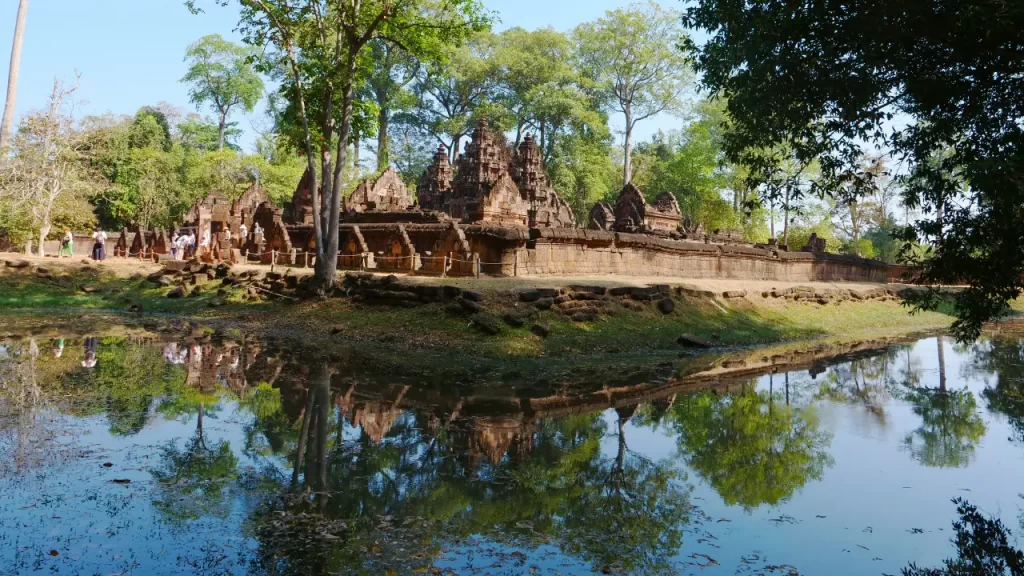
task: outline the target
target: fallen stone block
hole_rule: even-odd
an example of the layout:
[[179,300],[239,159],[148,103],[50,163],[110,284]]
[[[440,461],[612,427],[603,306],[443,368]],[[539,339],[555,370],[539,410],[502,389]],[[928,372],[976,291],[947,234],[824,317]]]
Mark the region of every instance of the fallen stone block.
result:
[[554,299],[549,297],[547,298],[542,298],[535,302],[534,305],[538,310],[546,310],[551,309],[554,305]]
[[675,307],[675,302],[670,298],[666,297],[657,302],[657,306],[659,310],[664,314],[669,314],[673,312]]
[[690,334],[683,334],[677,339],[677,343],[685,347],[707,349],[713,348],[714,344],[711,342]]
[[519,293],[519,300],[522,302],[530,303],[538,301],[541,297],[540,291],[536,290],[527,290]]
[[177,286],[169,291],[167,294],[167,298],[176,299],[180,298],[185,297],[188,293],[187,289],[183,286]]
[[497,318],[490,314],[483,312],[482,312],[471,315],[469,319],[475,328],[488,335],[498,335],[501,331],[501,327]]
[[22,260],[5,260],[5,266],[10,268],[17,269],[21,269],[28,268],[30,265],[28,261]]
[[483,298],[482,294],[479,292],[471,290],[462,290],[461,296],[465,299],[475,302],[481,302]]
[[539,337],[543,338],[547,338],[551,333],[551,329],[547,326],[543,324],[534,324],[531,328],[531,332]]
[[475,314],[481,313],[485,310],[480,304],[474,301],[468,300],[460,296],[455,301],[464,311],[469,312]]
[[727,299],[744,298],[747,294],[747,290],[732,290],[723,292],[722,296]]

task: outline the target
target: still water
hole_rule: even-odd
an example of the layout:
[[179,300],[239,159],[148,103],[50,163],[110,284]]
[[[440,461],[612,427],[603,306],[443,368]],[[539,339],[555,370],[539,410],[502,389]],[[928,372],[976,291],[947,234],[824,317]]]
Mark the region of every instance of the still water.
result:
[[502,367],[463,371],[448,381],[431,377],[459,359],[369,360],[357,350],[323,353],[303,346],[245,338],[122,333],[92,336],[56,334],[0,341],[0,574],[592,574],[897,574],[911,562],[934,567],[953,554],[951,523],[958,517],[952,498],[964,498],[1018,531],[1024,466],[1024,343],[1014,338],[991,338],[967,347],[931,338],[776,369],[750,367],[749,358],[691,358],[603,368],[562,366],[551,373]]

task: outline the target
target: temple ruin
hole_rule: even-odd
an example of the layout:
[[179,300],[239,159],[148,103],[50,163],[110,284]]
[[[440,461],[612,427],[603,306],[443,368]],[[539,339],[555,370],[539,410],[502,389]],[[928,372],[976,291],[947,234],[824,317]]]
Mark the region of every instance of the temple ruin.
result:
[[[447,148],[440,146],[412,192],[393,167],[358,184],[344,200],[340,218],[338,267],[344,269],[439,275],[582,275],[605,274],[750,280],[886,282],[888,267],[881,262],[827,253],[824,240],[812,236],[808,246],[791,250],[774,242],[755,244],[745,241],[740,233],[706,230],[683,213],[674,194],[663,190],[651,200],[635,184],[627,184],[612,202],[598,202],[590,208],[586,222],[578,223],[571,207],[555,190],[544,168],[541,151],[530,134],[514,148],[482,119],[453,166]],[[309,267],[315,264],[313,177],[307,170],[289,202],[282,209],[272,204],[257,182],[235,201],[214,193],[197,203],[187,214],[187,225],[196,227],[197,235],[209,230],[220,259]],[[155,256],[169,251],[169,231],[124,230],[115,250],[119,254]],[[244,239],[239,234],[243,222],[248,230]],[[231,230],[230,242],[221,232]]]

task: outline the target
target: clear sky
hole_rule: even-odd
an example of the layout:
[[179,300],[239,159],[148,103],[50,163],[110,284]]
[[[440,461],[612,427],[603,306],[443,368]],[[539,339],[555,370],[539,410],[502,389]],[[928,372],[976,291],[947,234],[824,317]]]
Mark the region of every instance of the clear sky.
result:
[[[215,33],[238,40],[233,31],[237,21],[235,9],[218,7],[208,0],[206,13],[195,16],[189,13],[181,0],[30,0],[22,57],[17,104],[18,115],[44,106],[55,77],[73,80],[76,69],[81,75],[81,86],[77,94],[81,112],[87,114],[133,114],[139,107],[164,101],[188,111],[195,110],[188,100],[186,86],[177,81],[186,73],[183,58],[186,45],[205,35]],[[629,0],[483,0],[487,8],[495,12],[500,20],[497,29],[519,26],[530,29],[545,27],[568,30],[582,22],[599,18],[606,10],[629,4]],[[0,79],[6,91],[7,67],[17,8],[17,0],[0,0]],[[247,133],[242,143],[247,150],[253,139],[252,125],[263,121],[262,104],[253,116],[234,118]],[[641,136],[672,126],[673,118],[651,120],[642,129]]]

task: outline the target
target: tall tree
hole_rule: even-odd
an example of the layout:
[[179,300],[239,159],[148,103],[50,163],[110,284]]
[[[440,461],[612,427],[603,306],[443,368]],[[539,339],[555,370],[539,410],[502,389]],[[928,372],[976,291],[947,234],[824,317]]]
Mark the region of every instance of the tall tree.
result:
[[377,139],[376,154],[378,171],[384,171],[390,164],[390,124],[397,110],[401,110],[410,106],[415,99],[406,88],[416,77],[420,68],[419,63],[399,47],[386,41],[378,40],[373,43],[372,48],[373,69],[369,77],[368,88],[377,107]]
[[[748,151],[789,144],[802,163],[818,157],[821,165],[820,193],[838,195],[851,188],[859,194],[869,194],[871,177],[859,162],[868,147],[890,147],[895,163],[904,163],[908,175],[905,199],[911,209],[923,208],[921,217],[900,234],[905,243],[923,240],[936,246],[934,256],[924,263],[923,282],[969,284],[957,297],[954,331],[959,339],[976,339],[984,322],[1007,311],[1007,303],[1024,292],[1024,234],[1024,177],[1024,43],[1019,32],[1024,25],[1024,4],[1002,0],[968,0],[933,2],[910,0],[869,0],[852,4],[838,0],[796,3],[767,0],[696,0],[686,11],[683,24],[709,38],[702,44],[686,41],[705,90],[727,98],[734,125],[726,144],[733,159],[743,161]],[[924,308],[939,306],[939,299],[933,291],[917,302]],[[939,161],[932,161],[941,150],[950,151]],[[898,113],[910,121],[892,123]],[[750,172],[757,180],[764,171],[755,169]]]
[[450,160],[453,164],[459,153],[462,141],[472,130],[475,117],[481,114],[486,115],[494,100],[497,72],[494,62],[489,53],[492,45],[492,35],[485,33],[474,36],[466,45],[450,50],[443,65],[433,65],[423,69],[413,88],[418,102],[404,120],[435,139],[449,151]]
[[632,148],[633,131],[638,123],[660,113],[676,109],[680,103],[680,96],[690,82],[692,76],[683,55],[676,48],[686,37],[679,24],[681,13],[666,9],[653,2],[633,4],[628,9],[618,9],[606,12],[605,16],[595,22],[582,24],[575,31],[581,65],[597,81],[608,107],[624,116],[624,183],[632,182]]
[[52,228],[55,215],[62,211],[75,211],[74,205],[85,197],[88,180],[82,161],[83,138],[76,124],[70,99],[79,84],[69,87],[55,79],[48,107],[44,110],[28,115],[23,121],[13,142],[11,162],[6,163],[0,187],[0,200],[31,216],[31,228],[38,240],[38,254],[45,257],[44,243]]
[[230,113],[238,107],[250,113],[262,97],[264,83],[250,63],[251,51],[214,34],[202,38],[188,47],[185,60],[191,65],[181,81],[193,85],[189,92],[191,101],[196,105],[209,104],[217,114],[219,128],[217,150],[223,150],[225,133]]
[[14,34],[10,63],[6,101],[2,121],[0,125],[0,150],[6,150],[12,129],[15,109],[17,88],[25,23],[28,7],[28,0],[20,0]]
[[[239,27],[247,43],[256,47],[274,49],[275,62],[267,62],[272,67],[282,60],[291,73],[289,94],[296,106],[302,129],[302,145],[308,161],[313,205],[319,216],[314,218],[315,252],[314,284],[320,292],[328,291],[336,278],[343,171],[352,140],[357,91],[365,85],[366,68],[372,42],[382,39],[404,48],[410,55],[424,61],[443,61],[445,46],[462,44],[474,31],[482,30],[489,22],[478,0],[241,0],[237,0],[241,20]],[[309,97],[316,95],[320,106],[312,109]],[[187,0],[186,5],[195,12],[197,0]],[[213,0],[221,5],[228,5],[232,0]],[[319,176],[315,159],[320,158]]]

